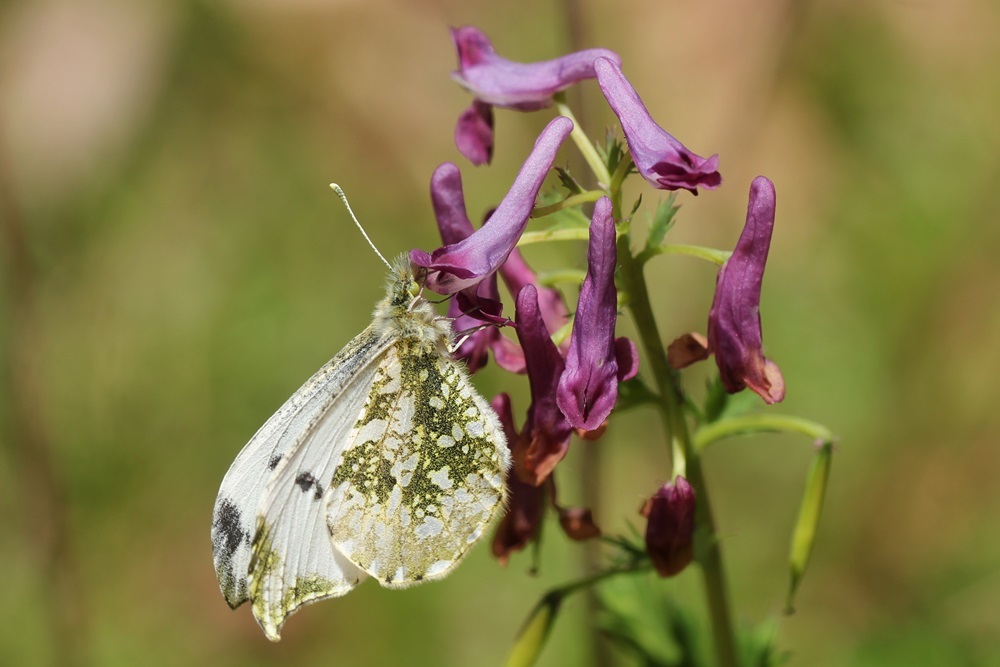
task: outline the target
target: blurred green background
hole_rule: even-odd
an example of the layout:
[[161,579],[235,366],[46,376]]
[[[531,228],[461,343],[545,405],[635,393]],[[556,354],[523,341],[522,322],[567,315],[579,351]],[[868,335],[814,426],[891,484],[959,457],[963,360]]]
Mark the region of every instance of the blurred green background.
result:
[[[994,406],[1000,363],[1000,224],[1000,69],[1000,6],[987,0],[680,2],[636,0],[614,3],[280,0],[43,0],[0,3],[0,337],[3,383],[0,387],[0,662],[13,665],[498,664],[540,593],[582,572],[580,549],[550,529],[537,578],[523,553],[501,569],[482,546],[446,581],[395,593],[369,583],[346,597],[309,607],[287,623],[281,644],[268,644],[245,607],[232,613],[217,590],[208,534],[217,485],[241,446],[294,389],[364,325],[383,288],[383,268],[350,224],[327,182],[341,182],[374,240],[387,255],[439,243],[427,195],[430,173],[443,160],[461,164],[472,219],[499,201],[549,113],[498,112],[495,165],[477,170],[461,161],[452,143],[454,120],[470,99],[448,76],[456,61],[446,28],[470,22],[487,31],[502,55],[524,61],[555,57],[577,44],[612,48],[658,121],[700,155],[720,154],[724,186],[695,199],[684,193],[675,240],[730,248],[742,227],[749,181],[766,173],[778,187],[778,216],[762,306],[767,351],[785,373],[789,397],[777,410],[823,421],[840,436],[820,538],[793,616],[782,617],[788,542],[812,451],[804,440],[779,435],[720,443],[706,456],[737,617],[745,626],[778,617],[778,644],[797,665],[1000,665],[1000,412]],[[670,471],[653,413],[634,411],[617,418],[600,446],[603,501],[597,520],[614,533],[642,523],[635,511]],[[715,280],[711,266],[664,256],[648,270],[664,335],[703,329]],[[560,618],[541,664],[587,664],[591,648],[583,598],[572,598]],[[573,94],[593,138],[613,123],[594,82]],[[491,366],[475,380],[485,395],[512,390],[519,415],[527,405],[526,386]],[[583,266],[583,247],[567,244],[528,253],[537,267]],[[700,580],[694,568],[665,586],[671,598],[700,610]],[[580,501],[578,451],[560,468],[563,501]]]

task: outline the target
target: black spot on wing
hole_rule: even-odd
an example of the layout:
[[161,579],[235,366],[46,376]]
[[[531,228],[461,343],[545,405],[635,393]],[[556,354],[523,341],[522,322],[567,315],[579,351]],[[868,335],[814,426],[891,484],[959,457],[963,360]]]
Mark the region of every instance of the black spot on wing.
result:
[[318,481],[312,473],[306,472],[299,474],[295,481],[304,494],[313,489],[314,500],[321,500],[323,493]]
[[213,518],[212,537],[215,562],[221,588],[228,604],[234,609],[247,599],[247,590],[246,571],[237,571],[237,562],[236,553],[242,544],[250,545],[251,535],[241,528],[241,512],[231,500],[221,498]]
[[282,459],[282,456],[276,455],[269,460],[268,465],[268,470],[272,471],[275,469]]
[[216,555],[220,562],[229,564],[233,555],[242,542],[249,544],[251,537],[248,533],[242,530],[241,523],[241,513],[234,503],[228,499],[222,499],[216,512],[213,523]]

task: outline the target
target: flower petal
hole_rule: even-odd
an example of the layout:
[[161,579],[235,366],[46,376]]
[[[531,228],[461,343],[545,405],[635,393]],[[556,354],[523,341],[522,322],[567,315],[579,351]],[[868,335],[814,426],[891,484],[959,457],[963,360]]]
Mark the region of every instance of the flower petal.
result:
[[[508,498],[507,510],[494,535],[492,546],[492,553],[502,565],[506,564],[511,553],[521,550],[537,537],[545,509],[545,486],[537,486],[523,482],[516,475],[512,474],[507,476]],[[510,397],[503,393],[494,398],[491,403],[499,418],[507,439],[508,446],[513,450],[521,436],[517,433],[514,422]]]
[[610,198],[603,197],[596,203],[590,228],[590,242],[588,256],[588,271],[581,290],[564,372],[558,383],[557,403],[573,427],[589,430],[597,429],[610,414],[617,400],[618,372],[614,332],[617,318],[617,293],[614,277],[617,261],[616,234]]
[[464,26],[451,31],[459,59],[459,70],[452,73],[454,79],[480,100],[492,105],[528,111],[540,109],[551,105],[553,95],[584,79],[594,78],[594,61],[601,57],[620,64],[620,56],[606,49],[589,49],[547,61],[531,63],[514,62],[496,55],[493,45],[483,32],[472,26]]
[[733,253],[719,271],[713,303],[709,316],[708,329],[708,343],[715,356],[723,385],[730,394],[748,387],[770,404],[782,401],[785,393],[784,381],[776,364],[764,357],[759,306],[762,281],[773,229],[776,199],[773,183],[761,175],[752,182],[745,226]]
[[693,539],[694,535],[696,499],[694,490],[683,476],[677,476],[674,482],[664,485],[650,498],[641,513],[648,518],[645,538],[647,551],[660,576],[667,577],[680,573],[693,559]]
[[494,143],[494,116],[492,106],[476,98],[470,107],[461,114],[456,125],[454,138],[456,146],[460,153],[476,166],[490,163],[493,155]]
[[541,317],[535,286],[527,285],[518,294],[516,304],[517,335],[524,353],[532,400],[528,413],[524,431],[513,452],[515,474],[523,481],[537,486],[543,483],[567,451],[572,433],[572,428],[556,403],[557,386],[564,367],[563,359],[547,330]]
[[572,130],[573,124],[568,118],[558,117],[549,123],[538,138],[532,151],[503,201],[481,228],[461,241],[441,247],[429,254],[418,249],[410,250],[410,260],[417,266],[427,269],[426,286],[441,294],[454,294],[480,282],[499,268],[514,248],[525,228],[539,190],[555,159],[557,150]]
[[639,172],[650,184],[659,189],[669,190],[686,189],[697,195],[697,188],[714,189],[721,184],[721,177],[718,171],[718,155],[704,159],[689,150],[675,138],[655,123],[641,99],[623,74],[619,64],[607,59],[599,59],[595,64],[595,69],[600,86],[610,106],[618,118],[630,148],[632,158]]

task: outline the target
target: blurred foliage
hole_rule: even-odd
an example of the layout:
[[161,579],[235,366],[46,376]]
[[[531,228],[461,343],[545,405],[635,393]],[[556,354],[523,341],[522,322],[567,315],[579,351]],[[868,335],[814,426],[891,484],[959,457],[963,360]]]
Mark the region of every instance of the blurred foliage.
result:
[[[17,0],[0,4],[0,371],[0,515],[6,534],[0,542],[0,654],[8,664],[494,664],[500,662],[540,592],[581,574],[580,549],[558,537],[545,540],[538,577],[528,576],[530,554],[500,569],[482,546],[448,580],[397,593],[369,583],[344,598],[308,607],[288,623],[281,644],[269,645],[245,608],[231,613],[217,591],[208,536],[212,504],[221,478],[243,443],[290,393],[364,325],[382,287],[381,270],[325,185],[341,182],[372,237],[388,255],[438,242],[426,190],[434,166],[458,158],[451,142],[453,122],[469,100],[447,77],[455,62],[446,26],[473,22],[491,35],[502,53],[523,61],[551,57],[568,49],[561,3],[471,8],[460,2],[157,2]],[[619,50],[629,76],[662,123],[699,153],[721,155],[724,187],[695,200],[682,193],[675,230],[683,239],[730,248],[742,224],[747,183],[760,172],[777,183],[778,217],[762,307],[768,355],[780,364],[789,388],[784,410],[820,420],[841,436],[816,549],[793,616],[781,617],[788,542],[811,453],[789,436],[762,436],[716,445],[706,458],[738,615],[744,627],[763,625],[796,665],[1000,665],[1000,499],[994,479],[1000,466],[1000,413],[993,409],[1000,341],[998,218],[1000,11],[988,0],[882,3],[769,2],[591,4],[585,7],[586,43]],[[606,530],[623,532],[643,500],[670,474],[664,445],[649,435],[651,414],[640,406],[615,421],[600,446],[605,500],[597,518]],[[609,634],[667,662],[681,639],[704,652],[699,578],[693,569],[663,587],[665,618],[636,618],[623,579],[603,586]],[[660,257],[648,264],[665,336],[704,328],[715,273],[684,258]],[[496,161],[489,169],[462,168],[472,218],[499,201],[547,114],[499,113]],[[540,664],[586,664],[591,654],[583,596],[566,600]],[[583,264],[584,247],[528,248],[533,264]],[[610,122],[593,85],[579,91],[594,138]],[[579,462],[572,452],[559,479],[565,503],[575,502]],[[476,378],[484,395],[511,389],[508,377],[491,367]],[[706,377],[692,368],[690,386],[698,402]],[[517,410],[528,406],[522,382],[513,391]],[[680,628],[680,608],[695,619]]]

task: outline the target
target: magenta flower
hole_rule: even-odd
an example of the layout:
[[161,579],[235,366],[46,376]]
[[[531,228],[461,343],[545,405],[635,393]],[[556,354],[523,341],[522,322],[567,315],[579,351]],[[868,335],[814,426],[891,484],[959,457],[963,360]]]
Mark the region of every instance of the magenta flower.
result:
[[[464,360],[472,374],[484,366],[488,360],[488,352],[501,336],[496,327],[482,327],[484,318],[481,311],[494,312],[501,306],[495,276],[469,289],[475,290],[471,298],[453,299],[449,305],[448,315],[452,320],[453,332],[465,337],[455,352],[455,358]],[[444,163],[437,168],[432,176],[430,191],[432,203],[440,234],[445,244],[456,243],[471,235],[474,229],[467,215],[460,172],[453,163]]]
[[427,269],[426,287],[446,295],[468,290],[496,272],[514,248],[525,228],[540,188],[555,159],[557,150],[572,130],[573,123],[565,117],[558,117],[549,123],[538,138],[532,151],[503,201],[481,228],[459,242],[445,245],[429,254],[418,249],[411,250],[410,258],[414,265]]
[[[569,312],[564,303],[561,293],[555,289],[539,285],[537,275],[528,265],[519,251],[515,248],[508,257],[507,261],[500,267],[499,272],[511,294],[518,295],[525,285],[533,285],[536,289],[540,315],[551,336],[569,321]],[[524,353],[518,344],[505,337],[501,336],[493,347],[495,359],[500,367],[510,372],[521,374],[525,372],[525,364]]]
[[697,195],[697,188],[716,189],[721,183],[721,177],[718,171],[718,155],[705,159],[695,154],[655,123],[639,96],[623,74],[619,63],[601,58],[594,65],[600,87],[609,104],[621,123],[633,160],[639,172],[650,184],[659,189],[670,190],[685,189]]
[[472,106],[461,115],[455,131],[455,143],[460,152],[476,165],[489,163],[493,150],[493,124],[492,105],[525,111],[533,111],[550,106],[555,94],[582,80],[594,77],[594,60],[603,57],[620,64],[619,55],[605,49],[589,49],[544,62],[528,63],[513,62],[497,55],[488,37],[475,27],[465,26],[450,31],[458,53],[459,69],[453,73],[453,78],[476,97]]
[[[522,550],[537,537],[544,513],[546,487],[533,485],[520,480],[517,475],[510,473],[507,477],[508,497],[508,505],[507,510],[494,535],[492,546],[492,553],[502,565],[506,564],[511,553]],[[522,436],[517,433],[514,423],[510,398],[507,394],[503,393],[494,398],[491,403],[499,418],[508,442],[508,446],[513,451]]]
[[656,570],[663,577],[673,576],[681,572],[693,559],[693,542],[695,523],[696,498],[694,490],[683,476],[677,476],[674,482],[666,484],[657,491],[647,502],[641,513],[648,519],[645,537],[647,551]]
[[559,381],[557,395],[557,404],[573,427],[589,431],[596,430],[610,414],[616,402],[619,377],[614,334],[617,316],[617,292],[614,278],[617,262],[616,233],[610,198],[602,197],[595,205],[591,224],[587,274],[580,293],[565,369]]
[[455,127],[454,140],[459,152],[477,166],[490,163],[492,158],[494,147],[494,121],[493,106],[476,99],[468,109],[461,114]]
[[514,470],[522,481],[537,486],[542,484],[566,453],[573,430],[556,403],[556,396],[559,379],[564,369],[564,360],[546,328],[540,312],[536,287],[527,284],[517,296],[515,317],[518,338],[524,353],[532,401],[528,411],[524,431],[513,452]]
[[713,303],[709,315],[707,336],[710,349],[714,352],[723,385],[730,394],[748,387],[771,405],[784,399],[785,389],[784,380],[777,365],[764,357],[759,306],[762,281],[773,229],[776,202],[773,182],[759,175],[751,184],[745,227],[732,254],[719,271]]

